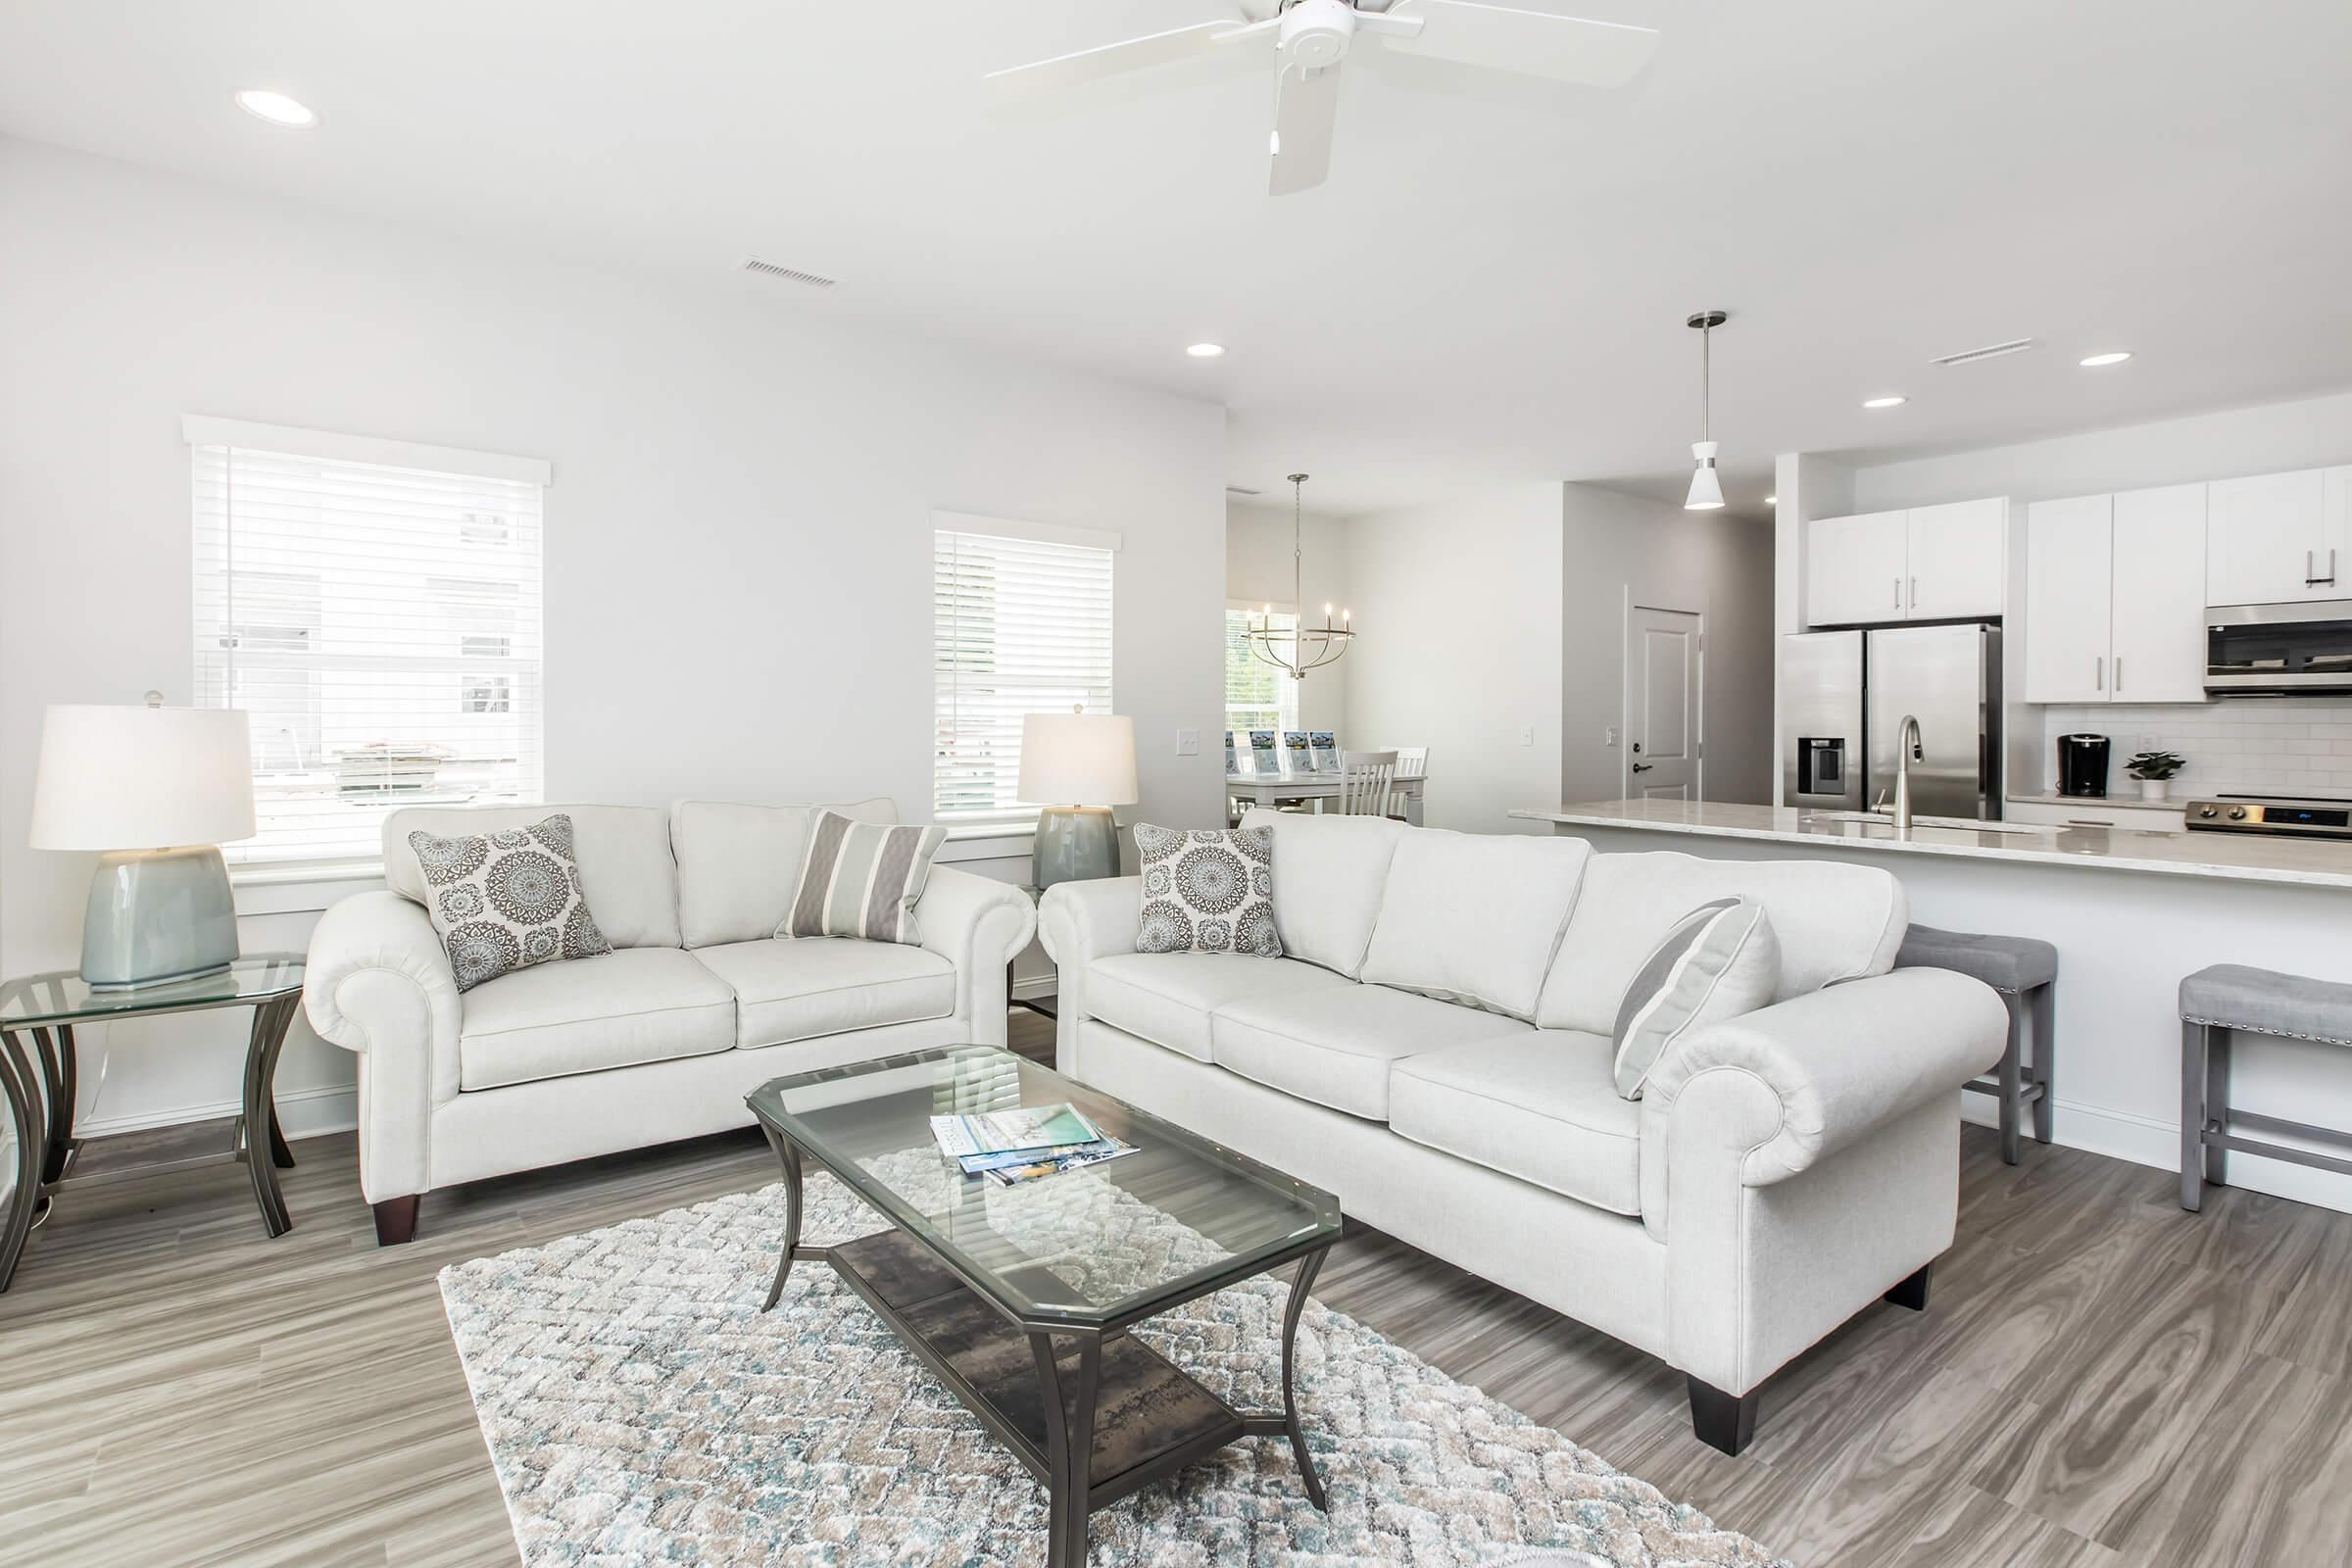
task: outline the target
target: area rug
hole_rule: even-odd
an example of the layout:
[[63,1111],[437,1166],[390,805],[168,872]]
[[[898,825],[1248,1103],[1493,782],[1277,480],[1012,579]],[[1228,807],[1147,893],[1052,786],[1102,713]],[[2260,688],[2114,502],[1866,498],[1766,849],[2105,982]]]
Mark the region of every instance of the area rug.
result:
[[[700,1204],[444,1269],[442,1297],[525,1565],[728,1564],[1043,1567],[1045,1492],[823,1262],[798,1263],[777,1309],[760,1314],[782,1223],[781,1187]],[[1135,1568],[1221,1565],[1413,1564],[1417,1568],[1592,1560],[1617,1568],[1772,1563],[1771,1554],[1311,1298],[1298,1335],[1299,1407],[1332,1504],[1328,1516],[1306,1501],[1286,1441],[1248,1439],[1094,1515],[1089,1564]],[[1145,1326],[1138,1335],[1240,1408],[1279,1408],[1283,1282],[1262,1278],[1197,1301]],[[1217,1250],[1093,1172],[990,1193],[994,1220],[1031,1218],[1044,1248],[1074,1203],[1126,1242],[1089,1254],[1145,1260]],[[885,1228],[850,1190],[818,1172],[807,1182],[806,1242],[842,1241]]]

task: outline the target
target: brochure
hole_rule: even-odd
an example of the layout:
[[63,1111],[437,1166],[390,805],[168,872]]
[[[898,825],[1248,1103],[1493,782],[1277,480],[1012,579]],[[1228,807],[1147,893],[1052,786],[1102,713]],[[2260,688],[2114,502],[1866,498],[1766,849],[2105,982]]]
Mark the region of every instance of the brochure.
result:
[[1233,731],[1229,729],[1224,732],[1224,749],[1226,772],[1230,776],[1237,774],[1239,770],[1237,761],[1235,736]]
[[1285,774],[1295,776],[1312,772],[1312,765],[1308,733],[1304,731],[1283,731]]
[[1334,732],[1328,731],[1310,732],[1310,743],[1313,760],[1313,770],[1319,773],[1338,773],[1340,769],[1340,760]]
[[931,1127],[942,1152],[954,1157],[1020,1151],[1044,1152],[1063,1147],[1096,1143],[1102,1136],[1083,1115],[1065,1102],[1040,1107],[1025,1107],[980,1114],[930,1117]]
[[1276,752],[1276,732],[1272,730],[1254,730],[1249,731],[1252,773],[1261,777],[1271,777],[1279,774],[1279,764]]

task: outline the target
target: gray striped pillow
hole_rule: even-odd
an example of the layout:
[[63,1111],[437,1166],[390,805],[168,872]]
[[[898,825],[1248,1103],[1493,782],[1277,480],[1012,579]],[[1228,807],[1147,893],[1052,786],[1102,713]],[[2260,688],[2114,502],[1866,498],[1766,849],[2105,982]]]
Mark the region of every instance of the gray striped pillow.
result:
[[1614,1034],[1614,1081],[1621,1098],[1639,1100],[1649,1072],[1685,1032],[1769,1004],[1777,988],[1780,963],[1778,943],[1761,902],[1739,896],[1701,905],[1678,920],[1654,950],[1621,1000]]
[[920,943],[913,912],[946,831],[936,826],[861,823],[828,809],[816,812],[798,890],[786,919],[774,934],[780,938],[841,937],[913,945]]

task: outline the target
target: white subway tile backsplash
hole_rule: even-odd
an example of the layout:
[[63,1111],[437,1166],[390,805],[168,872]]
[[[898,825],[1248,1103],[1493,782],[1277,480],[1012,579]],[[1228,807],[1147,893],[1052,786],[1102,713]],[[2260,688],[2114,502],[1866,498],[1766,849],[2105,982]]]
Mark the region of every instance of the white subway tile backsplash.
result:
[[2133,788],[2124,766],[2131,755],[2145,750],[2170,750],[2186,757],[2187,764],[2172,784],[2175,798],[2229,793],[2305,793],[2352,796],[2352,698],[2243,699],[2182,706],[2046,707],[2039,710],[2042,741],[2038,778],[2012,781],[2014,789],[2036,791],[2054,788],[2055,738],[2063,733],[2106,733],[2114,742],[2110,791],[2121,796]]

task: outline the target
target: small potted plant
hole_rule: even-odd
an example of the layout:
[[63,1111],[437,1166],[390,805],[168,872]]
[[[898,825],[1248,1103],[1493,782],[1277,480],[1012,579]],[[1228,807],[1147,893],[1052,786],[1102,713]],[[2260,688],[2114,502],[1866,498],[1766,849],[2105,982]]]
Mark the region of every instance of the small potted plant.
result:
[[2149,751],[2132,756],[2127,763],[2127,770],[2131,777],[2138,781],[2142,799],[2153,802],[2166,800],[2170,780],[2185,766],[2185,759],[2177,754],[2165,751]]

